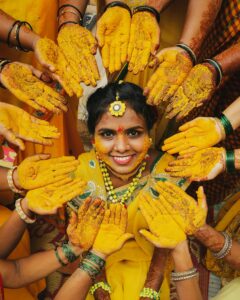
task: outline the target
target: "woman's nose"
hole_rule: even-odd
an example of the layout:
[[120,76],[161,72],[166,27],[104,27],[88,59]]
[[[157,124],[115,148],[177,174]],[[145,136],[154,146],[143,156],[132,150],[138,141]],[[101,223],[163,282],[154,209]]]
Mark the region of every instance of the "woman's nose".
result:
[[122,134],[118,134],[120,135],[117,135],[115,142],[114,149],[117,151],[122,153],[130,149],[129,143],[128,142],[128,138],[124,135]]

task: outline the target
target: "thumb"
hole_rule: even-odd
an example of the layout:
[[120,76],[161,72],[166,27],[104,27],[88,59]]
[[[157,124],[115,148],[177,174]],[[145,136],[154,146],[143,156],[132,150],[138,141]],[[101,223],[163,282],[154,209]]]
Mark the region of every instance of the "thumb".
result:
[[50,154],[38,154],[28,157],[28,160],[33,162],[37,162],[37,161],[49,159],[51,156]]
[[11,143],[19,147],[21,151],[25,150],[25,146],[23,142],[20,138],[17,138],[15,134],[11,131],[10,130],[6,130],[6,132],[4,134],[5,139],[9,141]]
[[207,205],[206,196],[204,192],[204,190],[202,186],[200,186],[197,191],[198,205],[198,207],[206,211],[206,213],[208,209]]
[[105,27],[102,23],[100,18],[100,21],[97,23],[96,38],[98,42],[98,45],[101,47],[103,47],[105,40],[104,42],[104,37]]
[[126,241],[132,238],[134,238],[134,235],[130,233],[126,233],[120,237],[119,240],[120,248],[123,246]]
[[153,235],[150,231],[143,229],[142,228],[139,232],[142,236],[151,243],[155,245],[156,245],[156,243],[157,239],[155,235]]

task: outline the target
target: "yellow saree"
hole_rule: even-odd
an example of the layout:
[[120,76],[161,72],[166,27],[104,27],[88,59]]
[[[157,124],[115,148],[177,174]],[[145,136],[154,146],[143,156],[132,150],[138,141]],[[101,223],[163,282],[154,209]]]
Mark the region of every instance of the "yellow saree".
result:
[[[147,224],[140,211],[136,200],[134,199],[141,190],[148,189],[151,193],[155,191],[151,187],[156,180],[170,180],[185,189],[188,186],[186,180],[181,178],[171,179],[164,172],[164,170],[173,157],[167,154],[160,153],[152,168],[151,174],[142,178],[136,190],[127,204],[128,214],[128,226],[127,231],[134,234],[135,239],[127,242],[122,249],[108,257],[106,264],[106,274],[108,282],[112,289],[111,300],[135,300],[139,299],[139,294],[144,285],[146,277],[153,253],[154,247],[139,234],[139,229],[143,228],[147,228]],[[79,158],[80,165],[75,175],[84,179],[88,184],[84,193],[68,203],[71,208],[76,209],[86,197],[90,196],[95,197],[100,197],[107,200],[103,179],[94,150],[90,152],[80,155]],[[169,287],[166,277],[163,284],[160,292],[162,300],[169,300]],[[119,196],[126,191],[128,185],[115,189],[115,193]],[[88,295],[87,300],[93,300],[92,296]]]

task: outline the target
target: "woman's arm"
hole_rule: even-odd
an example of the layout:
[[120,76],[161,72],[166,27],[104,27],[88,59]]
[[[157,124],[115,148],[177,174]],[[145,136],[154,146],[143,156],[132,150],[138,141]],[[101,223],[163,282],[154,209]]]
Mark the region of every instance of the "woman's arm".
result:
[[[223,248],[225,241],[225,239],[223,235],[219,232],[210,226],[206,224],[200,228],[195,234],[195,237],[205,246],[211,251],[214,253],[218,252]],[[232,247],[230,251],[224,258],[224,259],[231,267],[232,268],[236,270],[240,270],[240,245],[238,242],[234,241],[232,243]]]
[[197,56],[200,50],[201,46],[204,39],[208,33],[218,13],[222,3],[222,0],[207,0],[203,1],[189,0],[187,12],[183,29],[180,40],[180,43],[183,43],[189,46],[193,51]]
[[[193,268],[193,265],[188,246],[187,242],[186,240],[179,244],[178,244],[174,250],[172,250],[172,255],[174,263],[174,266],[175,272],[186,272]],[[198,278],[196,277],[192,277],[192,278],[180,280],[181,281],[176,281],[176,286],[179,299],[180,300],[201,300],[202,298],[198,282]]]

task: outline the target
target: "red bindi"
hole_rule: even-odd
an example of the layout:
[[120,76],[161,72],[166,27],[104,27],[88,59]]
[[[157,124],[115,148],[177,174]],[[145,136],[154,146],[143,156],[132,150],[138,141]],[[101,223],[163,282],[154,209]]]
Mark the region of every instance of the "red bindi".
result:
[[119,126],[117,130],[118,133],[123,133],[124,129],[123,127]]

